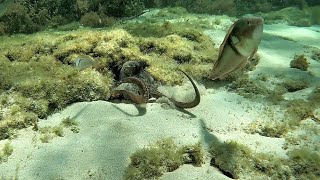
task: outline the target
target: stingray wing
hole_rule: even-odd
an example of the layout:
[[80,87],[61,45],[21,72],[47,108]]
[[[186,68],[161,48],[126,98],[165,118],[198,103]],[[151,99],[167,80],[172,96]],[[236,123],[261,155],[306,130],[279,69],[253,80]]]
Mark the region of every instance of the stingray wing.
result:
[[235,28],[236,22],[237,24],[239,20],[237,20],[237,21],[233,23],[233,24],[229,29],[226,35],[225,36],[225,37],[219,48],[219,57],[218,55],[219,59],[222,54],[222,52],[227,41],[230,35],[233,30],[234,26]]

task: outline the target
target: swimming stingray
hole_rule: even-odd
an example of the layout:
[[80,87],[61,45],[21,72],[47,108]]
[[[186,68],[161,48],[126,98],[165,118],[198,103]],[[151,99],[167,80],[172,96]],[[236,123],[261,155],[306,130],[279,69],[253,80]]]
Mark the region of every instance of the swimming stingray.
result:
[[263,32],[263,19],[260,17],[243,17],[237,21],[231,26],[226,35],[220,47],[218,59],[215,63],[212,71],[208,78],[213,80],[218,79],[222,79],[231,73],[237,70],[242,69],[253,56],[257,51],[259,44],[260,44]]

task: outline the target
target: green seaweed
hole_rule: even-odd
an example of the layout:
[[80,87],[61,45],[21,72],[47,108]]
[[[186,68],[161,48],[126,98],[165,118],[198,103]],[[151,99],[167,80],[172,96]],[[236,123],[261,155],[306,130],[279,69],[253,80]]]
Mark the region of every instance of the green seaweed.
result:
[[320,168],[319,170],[320,162],[320,157],[319,153],[318,153],[306,148],[298,148],[290,150],[287,154],[289,158],[277,157],[276,155],[264,153],[254,153],[247,147],[236,142],[232,141],[227,141],[229,142],[221,143],[217,142],[213,143],[209,152],[212,156],[211,165],[216,167],[220,170],[227,176],[231,178],[235,178],[254,177],[278,179],[289,179],[293,178],[302,179],[314,179],[320,175]]
[[67,117],[68,118],[64,118],[62,121],[62,124],[66,127],[77,126],[80,124],[75,120],[77,119],[73,118]]
[[8,143],[4,144],[4,146],[2,150],[0,152],[0,163],[3,162],[7,161],[9,156],[13,153],[13,148],[10,142],[6,142]]
[[308,68],[310,63],[308,61],[304,55],[305,54],[300,54],[302,55],[295,55],[293,59],[290,63],[290,67],[293,68],[299,69],[303,71],[307,71]]
[[125,173],[124,179],[151,179],[160,177],[164,173],[173,171],[183,164],[188,163],[193,164],[199,167],[203,162],[203,152],[201,148],[200,144],[193,145],[189,146],[178,147],[171,138],[166,138],[161,140],[160,140],[155,144],[148,147],[136,151],[130,158],[131,162]]
[[277,122],[279,123],[271,124],[267,124],[262,127],[260,132],[259,133],[260,135],[268,137],[274,137],[278,138],[283,137],[283,135],[287,133],[289,130],[290,129],[288,124],[283,122]]
[[315,104],[316,105],[320,105],[320,86],[317,87],[312,91],[308,97],[308,101],[311,103]]
[[39,129],[40,133],[40,138],[41,142],[45,143],[49,143],[50,141],[56,137],[63,137],[64,135],[63,126],[59,125],[57,126],[49,127],[51,126],[41,128]]
[[[140,0],[116,1],[118,0],[105,1],[97,0],[93,1],[81,0],[41,0],[35,1],[21,0],[17,0],[12,3],[6,3],[6,7],[2,8],[2,11],[0,15],[0,34],[30,33],[36,32],[42,30],[67,24],[75,21],[79,21],[80,17],[84,17],[81,18],[85,25],[91,25],[95,27],[108,26],[113,23],[115,17],[126,17],[135,16],[141,14],[144,9],[144,3]],[[93,18],[92,13],[98,15]]]
[[209,152],[210,153],[212,157],[211,164],[212,165],[216,167],[229,177],[234,178],[239,178],[239,174],[243,171],[243,169],[253,168],[252,157],[252,155],[250,149],[245,146],[238,143],[234,141],[230,141],[225,143],[216,142],[212,144],[210,149]]
[[[177,84],[182,82],[183,76],[175,70],[179,65],[182,70],[188,71],[196,78],[204,77],[209,72],[217,52],[209,38],[195,29],[176,32],[181,35],[174,34],[159,38],[148,38],[134,37],[121,28],[110,31],[78,30],[72,32],[52,33],[48,32],[25,36],[1,37],[0,46],[0,72],[0,82],[0,101],[0,106],[9,110],[0,114],[0,125],[1,139],[9,138],[9,129],[21,129],[35,124],[39,119],[44,119],[49,115],[75,102],[99,100],[108,100],[111,94],[111,88],[117,75],[112,64],[117,64],[116,68],[120,66],[127,60],[140,61],[145,61],[148,66],[147,71],[156,79],[164,84]],[[89,55],[97,62],[97,66],[87,68],[81,71],[74,68],[75,60],[80,55]],[[188,57],[182,59],[177,57]]]
[[313,113],[316,107],[314,103],[305,101],[306,100],[297,99],[299,100],[291,100],[286,102],[286,113],[291,119],[291,121],[292,125],[298,123],[302,120],[306,119],[307,118],[314,117],[314,115]]
[[288,155],[291,161],[291,166],[293,171],[294,176],[299,178],[300,179],[318,179],[316,178],[320,176],[320,168],[319,170],[320,164],[320,157],[319,153],[307,148],[297,148],[299,149],[294,149],[288,152]]
[[240,95],[249,98],[251,98],[257,95],[266,95],[268,94],[268,90],[261,82],[250,79],[248,75],[244,75],[232,81],[232,83],[228,85],[229,90],[235,91]]
[[78,133],[80,130],[78,126],[79,124],[79,122],[74,118],[66,117],[68,118],[64,118],[61,122],[61,126],[62,125],[65,127],[71,128],[69,129],[74,133]]
[[304,89],[308,87],[308,83],[305,81],[301,79],[296,80],[292,79],[286,79],[283,83],[284,87],[286,88],[288,92],[293,92],[298,91]]

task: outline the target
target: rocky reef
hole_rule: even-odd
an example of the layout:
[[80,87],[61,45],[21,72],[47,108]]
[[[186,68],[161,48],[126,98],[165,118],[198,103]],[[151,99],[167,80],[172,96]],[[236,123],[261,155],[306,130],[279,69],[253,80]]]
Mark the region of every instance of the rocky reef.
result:
[[[9,36],[0,36],[0,140],[8,141],[0,151],[0,163],[6,161],[13,151],[10,140],[14,138],[18,129],[29,127],[40,133],[41,142],[50,143],[55,137],[63,137],[63,128],[67,127],[75,133],[79,132],[77,121],[73,118],[67,117],[58,126],[38,127],[38,121],[76,102],[102,100],[107,102],[112,94],[112,89],[119,79],[118,74],[124,63],[129,61],[142,62],[155,80],[163,85],[175,85],[182,83],[183,75],[175,70],[182,69],[198,81],[206,78],[218,54],[217,44],[209,36],[211,31],[203,31],[209,29],[226,31],[234,18],[222,16],[189,15],[188,11],[199,13],[239,15],[250,12],[257,13],[265,17],[267,22],[284,21],[291,25],[307,26],[318,23],[318,7],[307,7],[313,5],[317,5],[317,1],[279,1],[261,0],[250,6],[251,1],[239,1],[235,0],[177,1],[154,0],[110,1],[67,0],[51,1],[31,1],[17,0],[7,4],[0,16],[0,33]],[[257,101],[266,103],[265,113],[248,125],[241,125],[241,133],[260,136],[271,139],[283,138],[285,142],[282,148],[285,152],[285,157],[264,153],[256,153],[249,147],[235,140],[213,141],[209,149],[203,149],[201,143],[181,146],[171,139],[160,139],[156,143],[137,150],[130,157],[131,162],[125,173],[125,179],[158,178],[167,172],[171,172],[186,164],[201,166],[206,163],[218,169],[226,176],[232,178],[255,177],[281,179],[313,179],[320,175],[319,168],[319,147],[318,138],[319,133],[320,105],[320,87],[315,85],[318,76],[313,75],[313,63],[319,63],[319,49],[315,49],[311,56],[307,54],[290,57],[291,63],[287,60],[285,71],[295,72],[296,77],[286,76],[278,69],[275,74],[255,73],[242,73],[254,69],[261,58],[266,59],[266,55],[261,53],[255,56],[243,71],[236,72],[223,80],[214,82],[230,95],[238,94],[253,103]],[[172,6],[183,6],[156,10],[147,17],[137,18],[132,21],[129,19],[141,14],[145,8]],[[87,57],[95,63],[91,66],[81,69],[77,68],[78,57]],[[299,91],[311,92],[299,99]],[[73,31],[56,31],[55,27]],[[26,36],[21,33],[34,33]],[[216,131],[207,134],[220,134]],[[200,129],[211,130],[204,126]],[[298,22],[298,17],[305,17]],[[35,33],[45,29],[51,30]],[[295,98],[288,96],[293,94]],[[81,27],[87,26],[95,28]]]
[[[0,10],[0,34],[29,33],[33,33],[42,30],[54,28],[74,22],[84,26],[99,27],[107,27],[118,21],[120,21],[125,17],[134,17],[143,13],[146,8],[151,8],[174,7],[179,6],[185,8],[187,11],[195,13],[202,13],[220,15],[225,14],[231,16],[240,16],[245,14],[264,13],[268,13],[272,11],[277,11],[289,7],[295,7],[301,10],[308,9],[309,6],[314,6],[319,5],[319,2],[309,0],[281,1],[260,0],[258,1],[222,0],[213,0],[195,1],[189,0],[185,1],[181,0],[176,1],[158,0],[153,0],[149,1],[143,0],[134,0],[124,1],[110,0],[106,1],[98,0],[91,1],[87,0],[52,0],[48,1],[42,0],[37,1],[17,0],[9,0],[1,3],[2,7]],[[313,8],[312,23],[317,24],[319,17],[317,8]]]
[[[134,16],[141,13],[144,9],[144,3],[140,0],[121,1],[113,0],[105,1],[97,0],[93,1],[83,0],[62,0],[44,1],[46,0],[34,1],[19,0],[15,1],[7,1],[10,3],[5,3],[0,18],[0,31],[2,34],[27,33],[31,33],[50,28],[55,27],[76,21],[82,23],[86,26],[92,26],[96,27],[98,23],[93,23],[98,21],[100,26],[108,26],[113,19],[116,18]],[[93,21],[92,23],[88,23],[89,19]]]
[[[63,33],[57,32],[44,32],[27,36],[20,36],[2,37],[1,41],[0,82],[1,99],[0,125],[1,139],[6,139],[12,136],[14,130],[37,124],[38,118],[46,118],[49,114],[65,107],[69,104],[76,102],[100,100],[108,100],[110,96],[112,87],[117,79],[117,74],[124,62],[129,61],[145,62],[148,66],[147,71],[159,82],[163,84],[176,84],[182,82],[183,76],[175,69],[179,68],[192,74],[194,78],[205,77],[212,66],[213,61],[217,56],[217,50],[211,40],[204,34],[191,27],[186,27],[165,22],[153,25],[155,29],[168,29],[164,31],[159,31],[158,37],[139,37],[137,33],[149,24],[134,25],[112,30],[81,30]],[[77,56],[85,55],[92,58],[96,63],[94,67],[80,70],[75,67]]]

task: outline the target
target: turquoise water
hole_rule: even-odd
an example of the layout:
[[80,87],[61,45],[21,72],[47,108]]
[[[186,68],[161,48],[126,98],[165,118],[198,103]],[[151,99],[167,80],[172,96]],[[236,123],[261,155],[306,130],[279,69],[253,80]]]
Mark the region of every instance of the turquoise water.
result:
[[0,7],[0,179],[256,179],[319,179],[320,175],[320,102],[320,5],[318,1],[241,1],[235,0],[179,1],[115,1],[59,0],[46,1],[2,0]]

